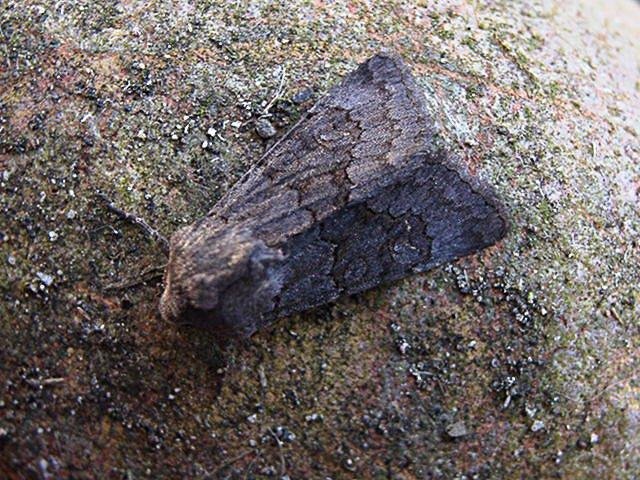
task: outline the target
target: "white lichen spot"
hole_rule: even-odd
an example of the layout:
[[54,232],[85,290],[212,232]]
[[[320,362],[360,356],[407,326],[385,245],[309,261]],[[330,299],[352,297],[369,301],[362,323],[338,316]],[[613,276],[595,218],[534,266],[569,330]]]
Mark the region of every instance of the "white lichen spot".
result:
[[536,432],[543,430],[545,427],[545,425],[543,421],[539,420],[535,420],[532,425],[531,427],[531,431],[535,433]]
[[37,271],[36,275],[43,284],[48,287],[52,285],[54,280],[53,276],[43,272]]

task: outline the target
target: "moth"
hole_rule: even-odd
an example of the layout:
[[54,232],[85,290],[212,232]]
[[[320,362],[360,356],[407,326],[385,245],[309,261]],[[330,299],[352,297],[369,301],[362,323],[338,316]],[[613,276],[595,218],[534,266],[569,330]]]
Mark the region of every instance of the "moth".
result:
[[400,57],[381,52],[363,63],[323,98],[236,183],[205,217],[172,235],[160,307],[162,318],[214,329],[227,336],[247,337],[274,320],[429,269],[480,250],[500,240],[507,232],[508,224],[504,210],[490,187],[471,177],[454,157],[435,145],[436,124],[426,110],[423,94]]

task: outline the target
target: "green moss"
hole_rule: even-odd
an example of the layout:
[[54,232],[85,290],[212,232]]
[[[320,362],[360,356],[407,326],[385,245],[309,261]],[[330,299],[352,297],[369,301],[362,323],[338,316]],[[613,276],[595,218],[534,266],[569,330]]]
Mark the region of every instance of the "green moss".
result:
[[544,198],[538,205],[538,210],[541,216],[543,224],[551,225],[555,214],[554,209],[549,202]]
[[472,35],[468,35],[463,38],[461,43],[464,45],[468,46],[470,49],[475,50],[477,45],[477,41],[476,40]]
[[562,87],[561,88],[560,82],[554,80],[554,81],[549,82],[545,90],[548,95],[551,99],[556,99]]
[[435,33],[441,38],[445,40],[450,40],[454,38],[455,38],[455,34],[453,30],[445,24],[446,25],[440,25],[438,29],[437,29]]

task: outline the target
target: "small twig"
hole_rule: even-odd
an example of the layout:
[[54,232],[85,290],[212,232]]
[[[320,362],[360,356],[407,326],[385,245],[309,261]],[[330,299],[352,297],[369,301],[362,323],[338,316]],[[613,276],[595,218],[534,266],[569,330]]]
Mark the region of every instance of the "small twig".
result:
[[260,385],[262,390],[263,395],[264,394],[266,389],[267,389],[268,384],[266,375],[264,369],[262,365],[260,365],[258,370],[259,376]]
[[155,279],[162,278],[166,264],[161,265],[155,265],[147,268],[140,273],[139,278],[136,279],[118,282],[106,285],[104,290],[118,290],[127,289]]
[[625,324],[619,315],[617,311],[614,307],[611,307],[609,311],[611,315],[618,323],[623,329],[626,329],[626,325]]
[[244,452],[243,452],[235,457],[224,463],[214,470],[213,473],[214,475],[221,471],[222,470],[230,466],[237,461],[245,457],[249,454],[255,452],[255,450],[248,450]]
[[41,381],[42,385],[53,385],[65,382],[65,378],[59,377],[54,377],[52,378],[48,378]]
[[261,456],[261,454],[260,450],[257,450],[256,454],[247,467],[246,471],[245,472],[245,480],[248,480],[250,476],[253,469],[254,465],[256,462]]
[[631,375],[614,382],[610,383],[599,391],[599,392],[593,395],[588,401],[591,403],[603,396],[606,393],[613,388],[617,387],[627,382],[630,382],[638,378],[640,376],[636,373]]
[[36,387],[50,386],[59,384],[64,382],[66,378],[56,377],[51,378],[47,378],[42,380],[32,379],[27,379],[26,382],[30,385]]
[[268,114],[270,109],[275,103],[276,101],[280,99],[283,93],[286,75],[286,69],[284,64],[281,69],[281,73],[280,82],[277,90],[274,96],[271,100],[262,111],[261,116],[264,116]]
[[281,470],[280,475],[281,477],[285,475],[286,469],[286,465],[283,453],[282,452],[282,442],[271,428],[268,428],[269,433],[271,434],[276,441],[279,451],[280,458],[281,464]]
[[141,228],[145,233],[147,235],[160,244],[162,249],[165,254],[168,254],[169,250],[169,240],[151,226],[142,218],[127,212],[117,207],[103,192],[97,192],[96,196],[106,203],[107,209],[114,213],[121,219],[134,224]]

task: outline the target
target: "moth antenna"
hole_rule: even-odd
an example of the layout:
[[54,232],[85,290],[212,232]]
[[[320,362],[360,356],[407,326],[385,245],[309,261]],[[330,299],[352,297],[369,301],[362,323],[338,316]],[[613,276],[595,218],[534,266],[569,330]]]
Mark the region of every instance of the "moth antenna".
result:
[[141,229],[146,236],[159,245],[164,254],[168,257],[170,249],[170,241],[156,229],[152,227],[141,217],[126,211],[118,207],[107,195],[100,191],[99,191],[95,195],[104,203],[106,208],[113,213],[120,219],[124,221],[132,224]]

